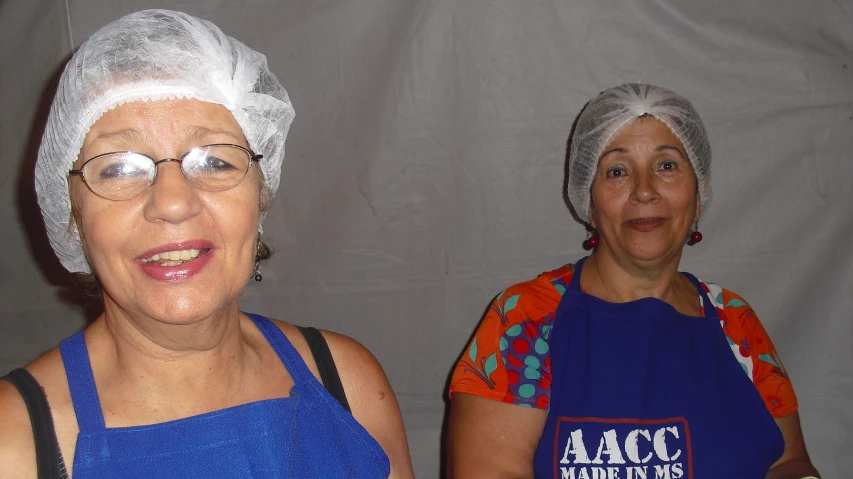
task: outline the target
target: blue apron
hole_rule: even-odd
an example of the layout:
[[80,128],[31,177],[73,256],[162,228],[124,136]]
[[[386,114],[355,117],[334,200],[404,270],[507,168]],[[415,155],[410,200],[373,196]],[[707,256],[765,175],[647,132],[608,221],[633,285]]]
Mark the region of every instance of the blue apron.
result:
[[265,317],[249,314],[251,318],[281,359],[295,383],[290,397],[265,400],[154,425],[106,428],[82,331],[61,342],[60,347],[80,431],[78,437],[72,472],[74,479],[99,478],[387,478],[390,473],[389,459],[375,440],[326,390],[315,378],[280,329]]
[[577,263],[568,288],[559,304],[550,340],[553,381],[549,416],[534,459],[535,477],[567,479],[762,479],[784,450],[784,438],[757,391],[729,349],[715,309],[695,277],[685,274],[698,289],[704,306],[704,318],[680,314],[672,306],[654,297],[618,304],[607,302],[580,291],[580,281],[584,259]]

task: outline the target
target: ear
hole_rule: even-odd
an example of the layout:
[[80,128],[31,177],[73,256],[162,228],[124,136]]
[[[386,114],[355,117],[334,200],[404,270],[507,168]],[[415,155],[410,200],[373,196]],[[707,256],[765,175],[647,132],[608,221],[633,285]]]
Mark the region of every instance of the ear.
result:
[[697,225],[701,215],[702,206],[701,202],[701,198],[697,190],[696,201],[696,206],[694,219],[693,223]]
[[596,212],[594,203],[591,197],[590,202],[588,209],[588,217],[587,221],[590,227],[594,230],[596,230],[596,228],[594,218]]
[[80,238],[81,242],[85,245],[82,223],[79,212],[80,212],[81,206],[78,194],[76,193],[77,188],[69,182],[69,199],[70,203],[69,222],[67,230],[67,234],[72,235],[76,232]]

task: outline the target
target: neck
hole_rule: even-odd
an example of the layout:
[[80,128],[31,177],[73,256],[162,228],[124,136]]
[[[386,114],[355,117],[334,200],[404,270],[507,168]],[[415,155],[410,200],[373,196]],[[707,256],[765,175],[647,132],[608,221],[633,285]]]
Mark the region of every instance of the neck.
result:
[[239,373],[243,368],[248,350],[241,327],[241,315],[235,302],[207,317],[182,324],[173,324],[122,308],[105,295],[104,313],[95,325],[95,335],[107,342],[98,344],[106,346],[113,371],[128,378],[152,380],[178,384],[202,384],[207,376],[214,376],[220,378],[229,371]]
[[589,293],[606,301],[620,303],[651,297],[671,302],[685,286],[695,289],[690,285],[685,285],[686,278],[679,274],[678,267],[681,255],[680,248],[671,256],[645,262],[636,261],[630,258],[614,255],[603,243],[587,260],[582,271],[581,285]]

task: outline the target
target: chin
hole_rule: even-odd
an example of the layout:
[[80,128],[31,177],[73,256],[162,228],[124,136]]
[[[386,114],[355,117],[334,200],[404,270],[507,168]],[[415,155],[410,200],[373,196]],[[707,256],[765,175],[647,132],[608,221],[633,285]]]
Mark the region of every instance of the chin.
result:
[[190,325],[201,321],[206,317],[210,316],[210,312],[202,311],[195,308],[192,310],[174,310],[150,312],[151,314],[146,315],[159,322],[170,325]]
[[654,261],[670,255],[673,250],[672,244],[668,242],[664,243],[664,242],[653,241],[651,242],[636,242],[632,244],[626,245],[625,251],[633,259],[641,261]]
[[186,295],[177,297],[163,305],[157,312],[159,317],[165,318],[162,320],[171,324],[190,324],[208,317],[221,311],[230,301],[226,298],[199,298],[194,295]]
[[198,291],[184,291],[161,292],[155,293],[148,291],[141,292],[133,298],[129,298],[130,304],[123,300],[124,305],[113,300],[121,309],[134,312],[159,323],[171,325],[189,325],[203,320],[222,311],[230,302],[228,298],[216,291],[209,291],[205,294]]

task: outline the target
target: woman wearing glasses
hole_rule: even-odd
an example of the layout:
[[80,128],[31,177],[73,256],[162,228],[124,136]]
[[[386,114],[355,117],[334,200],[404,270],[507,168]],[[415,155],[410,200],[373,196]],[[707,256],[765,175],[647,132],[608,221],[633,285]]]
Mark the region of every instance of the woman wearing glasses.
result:
[[349,338],[329,332],[304,331],[282,322],[239,312],[238,297],[250,279],[261,281],[260,262],[270,254],[260,238],[263,215],[278,187],[286,135],[294,114],[286,92],[267,68],[265,57],[226,35],[210,23],[176,12],[150,10],[129,15],[100,30],[72,57],[62,77],[40,149],[36,175],[38,197],[53,248],[67,270],[87,276],[103,296],[104,313],[86,329],[0,383],[0,477],[413,477],[399,408],[381,367],[366,349]]

